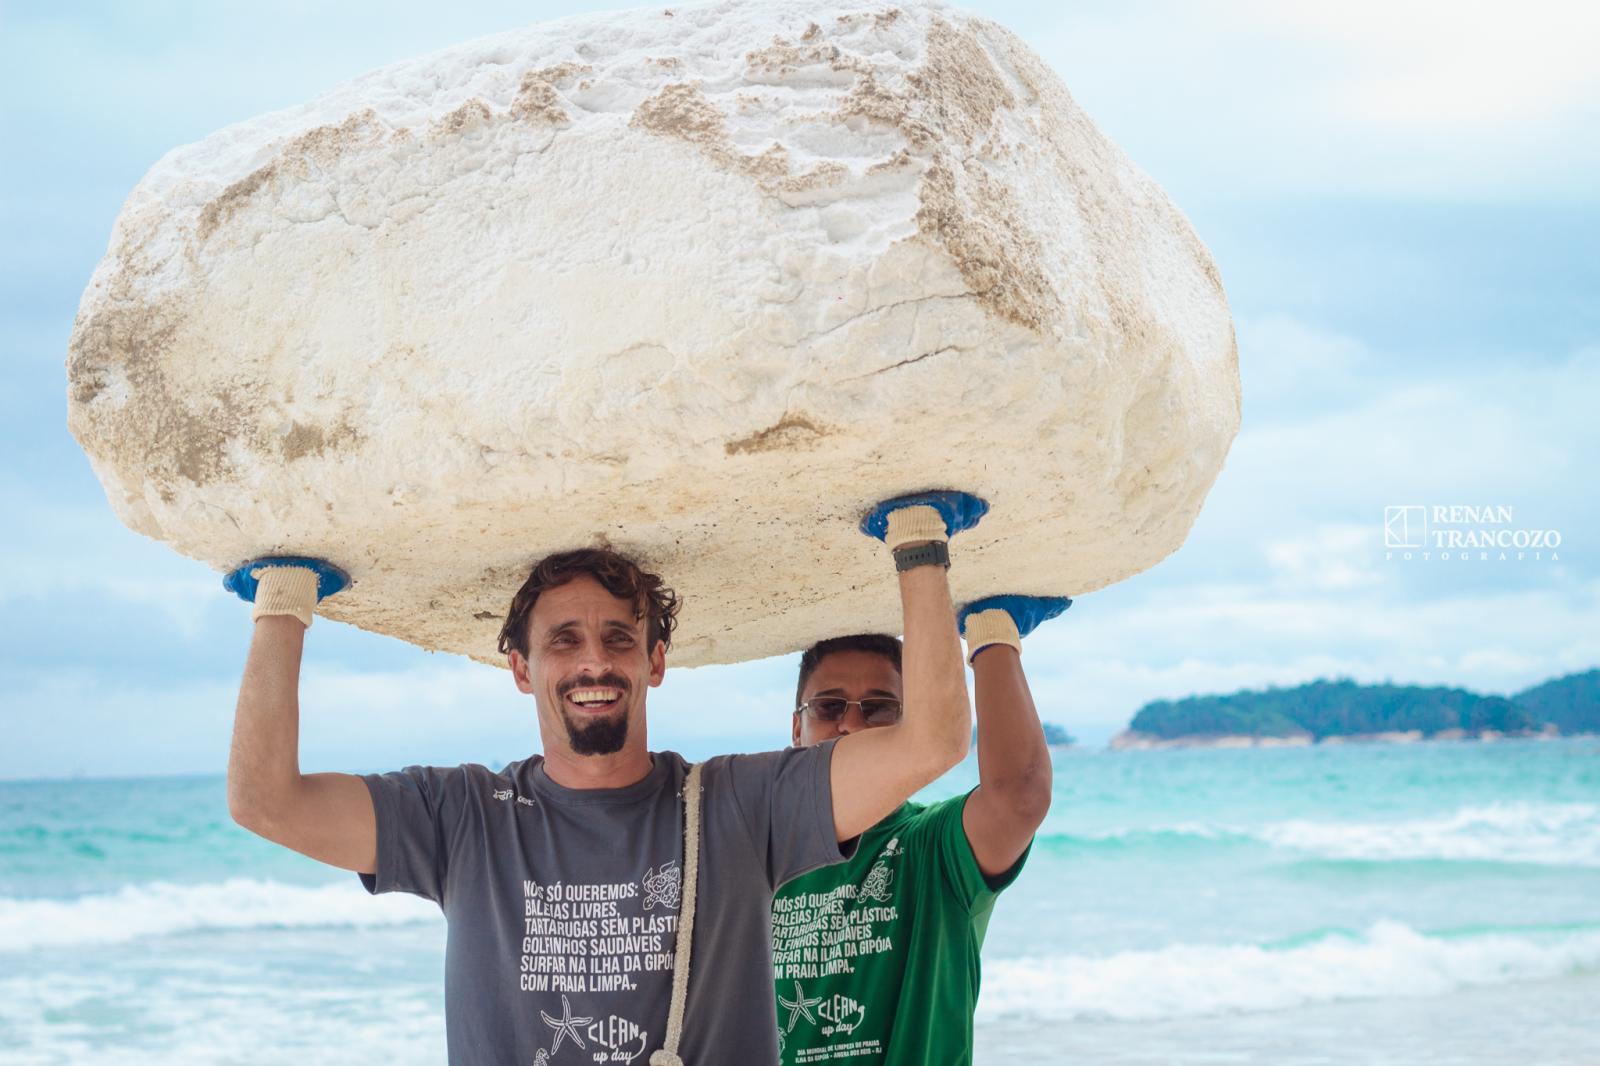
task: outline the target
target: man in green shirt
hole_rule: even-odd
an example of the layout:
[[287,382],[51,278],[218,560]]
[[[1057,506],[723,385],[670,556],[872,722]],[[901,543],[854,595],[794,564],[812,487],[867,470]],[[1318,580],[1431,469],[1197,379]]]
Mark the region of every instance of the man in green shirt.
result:
[[[803,875],[779,889],[773,905],[773,954],[782,1066],[848,1061],[853,1066],[965,1066],[972,1062],[972,1019],[980,984],[980,950],[995,898],[1017,875],[1050,804],[1052,777],[1049,751],[1020,663],[1021,637],[1071,604],[1068,600],[1000,595],[968,605],[959,617],[974,675],[980,785],[964,795],[928,806],[909,801],[861,835],[851,860]],[[890,636],[866,634],[824,640],[806,652],[801,662],[791,738],[797,747],[896,722],[901,715],[901,642]]]

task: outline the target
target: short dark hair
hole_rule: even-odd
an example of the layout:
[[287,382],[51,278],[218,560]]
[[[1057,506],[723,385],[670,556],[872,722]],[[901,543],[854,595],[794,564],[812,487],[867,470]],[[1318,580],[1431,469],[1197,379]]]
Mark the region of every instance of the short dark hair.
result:
[[528,627],[534,605],[542,592],[565,584],[582,575],[591,576],[612,595],[633,603],[636,619],[647,620],[647,649],[653,649],[658,640],[669,648],[681,602],[672,589],[665,587],[661,576],[644,570],[623,555],[605,548],[590,548],[552,554],[539,561],[514,597],[498,639],[499,652],[507,655],[513,648],[526,655],[528,647]]
[[837,652],[860,651],[880,655],[889,660],[898,672],[902,672],[902,645],[900,640],[893,636],[882,634],[856,634],[826,639],[815,644],[804,652],[800,663],[795,702],[797,710],[802,698],[807,682],[824,657]]

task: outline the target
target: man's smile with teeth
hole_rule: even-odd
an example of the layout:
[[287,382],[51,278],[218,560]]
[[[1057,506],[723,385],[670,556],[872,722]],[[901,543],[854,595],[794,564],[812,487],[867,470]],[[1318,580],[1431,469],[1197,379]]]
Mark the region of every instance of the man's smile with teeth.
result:
[[619,699],[622,694],[620,690],[609,688],[590,688],[574,690],[566,696],[572,702],[585,705],[595,705],[609,703]]

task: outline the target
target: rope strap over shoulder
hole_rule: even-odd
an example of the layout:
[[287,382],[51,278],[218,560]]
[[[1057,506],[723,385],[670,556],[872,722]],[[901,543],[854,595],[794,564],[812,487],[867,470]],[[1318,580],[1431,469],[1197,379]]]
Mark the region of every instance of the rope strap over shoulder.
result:
[[696,905],[700,843],[701,772],[703,764],[695,764],[690,768],[684,783],[685,818],[684,825],[684,865],[680,914],[677,930],[670,1006],[666,1033],[662,1048],[652,1053],[648,1066],[684,1066],[678,1054],[687,995]]

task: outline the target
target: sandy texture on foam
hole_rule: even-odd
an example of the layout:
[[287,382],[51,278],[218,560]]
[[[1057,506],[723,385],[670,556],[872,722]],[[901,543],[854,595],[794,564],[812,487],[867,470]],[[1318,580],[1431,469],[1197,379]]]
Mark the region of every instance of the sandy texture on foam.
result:
[[1239,427],[1239,385],[1231,320],[1215,265],[1181,213],[1076,108],[1058,77],[1009,30],[943,5],[778,2],[642,9],[538,24],[372,72],[305,105],[235,125],[164,156],[131,194],[81,305],[69,352],[70,424],[125,523],[221,570],[267,552],[321,555],[350,570],[356,582],[321,613],[422,645],[498,663],[493,637],[530,562],[549,551],[604,542],[657,567],[687,599],[672,662],[687,666],[777,654],[844,631],[899,628],[892,567],[854,523],[878,497],[945,485],[981,493],[995,509],[953,545],[958,599],[1000,592],[1083,594],[1152,566],[1182,543]]

